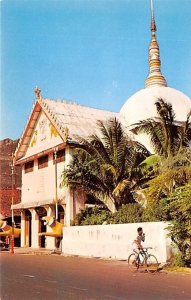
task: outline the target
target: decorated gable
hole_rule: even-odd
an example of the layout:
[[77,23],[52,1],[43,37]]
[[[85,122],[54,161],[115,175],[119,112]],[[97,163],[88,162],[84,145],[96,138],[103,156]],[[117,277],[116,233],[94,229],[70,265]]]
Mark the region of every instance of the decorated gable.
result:
[[62,143],[63,141],[55,128],[46,116],[42,110],[41,112],[38,119],[37,118],[36,124],[32,133],[31,137],[25,156],[25,158],[30,156],[48,149]]

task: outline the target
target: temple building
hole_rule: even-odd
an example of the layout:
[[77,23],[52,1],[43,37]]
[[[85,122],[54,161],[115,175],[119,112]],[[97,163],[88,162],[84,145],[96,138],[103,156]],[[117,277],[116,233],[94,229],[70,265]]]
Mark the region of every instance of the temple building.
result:
[[[145,87],[136,93],[127,100],[121,109],[119,113],[115,113],[83,106],[64,101],[55,101],[43,98],[38,88],[35,89],[36,99],[15,153],[15,165],[22,165],[22,195],[20,203],[12,206],[13,209],[21,209],[21,246],[31,247],[35,248],[44,247],[50,249],[54,248],[55,241],[50,237],[39,236],[38,232],[46,232],[47,228],[42,219],[46,216],[50,217],[55,216],[55,218],[66,226],[70,226],[71,222],[75,216],[84,206],[87,199],[83,190],[77,192],[76,190],[69,187],[60,187],[62,170],[71,162],[73,152],[77,144],[77,136],[86,137],[95,132],[97,121],[116,117],[125,124],[128,132],[131,125],[145,119],[156,117],[156,113],[155,102],[159,97],[171,103],[175,111],[177,120],[184,121],[191,107],[191,99],[181,92],[173,88],[167,87],[167,82],[161,71],[161,65],[159,47],[156,37],[156,27],[152,0],[151,3],[151,40],[149,48],[149,73],[145,82]],[[152,151],[149,144],[147,137],[142,135],[134,137]]]
[[117,116],[117,113],[110,112],[87,107],[65,101],[55,101],[48,99],[43,99],[38,88],[34,91],[37,97],[15,153],[15,164],[22,166],[22,192],[21,203],[12,206],[13,209],[21,209],[21,246],[32,247],[34,248],[45,247],[53,250],[55,241],[50,237],[39,236],[39,233],[46,232],[47,229],[42,218],[46,216],[50,217],[55,216],[57,220],[66,226],[70,226],[71,223],[76,214],[83,208],[87,200],[83,190],[77,192],[74,188],[60,186],[62,180],[61,175],[64,169],[70,162],[77,143],[77,136],[86,137],[96,132],[97,120],[105,120]]

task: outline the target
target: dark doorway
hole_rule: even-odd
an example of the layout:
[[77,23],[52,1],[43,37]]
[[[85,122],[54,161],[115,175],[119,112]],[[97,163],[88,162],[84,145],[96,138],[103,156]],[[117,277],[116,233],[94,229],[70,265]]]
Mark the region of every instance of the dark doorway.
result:
[[[17,228],[21,229],[21,220],[20,216],[15,216],[14,219],[16,229]],[[14,243],[15,247],[20,247],[21,241],[21,237],[17,238],[15,238]],[[31,236],[31,231],[30,233],[30,238]]]
[[[39,217],[39,232],[46,232],[46,226],[44,220],[42,220],[43,217],[47,215],[46,209],[43,207],[39,207],[35,208],[35,209]],[[39,245],[41,248],[45,248],[46,244],[45,246],[46,237],[44,236],[39,236]]]
[[32,219],[31,212],[29,210],[25,210],[25,246],[27,247],[31,247],[31,235],[32,235],[31,220]]
[[65,216],[64,208],[60,205],[58,205],[58,222],[59,222],[63,224],[64,224],[64,214]]
[[[65,213],[64,208],[60,205],[58,205],[58,222],[59,222],[64,225],[64,219]],[[55,243],[56,249],[59,249],[57,250],[61,251],[62,245],[61,240],[62,242],[62,238],[57,238],[55,239]]]

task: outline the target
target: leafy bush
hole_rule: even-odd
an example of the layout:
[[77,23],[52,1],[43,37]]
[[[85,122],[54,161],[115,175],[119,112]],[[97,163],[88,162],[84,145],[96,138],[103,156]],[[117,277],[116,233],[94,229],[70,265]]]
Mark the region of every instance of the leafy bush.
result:
[[164,214],[168,214],[170,221],[171,219],[171,224],[168,228],[170,232],[171,239],[177,247],[181,254],[185,264],[190,264],[191,250],[191,200],[190,202],[191,196],[191,182],[190,182],[184,186],[177,188],[170,196],[166,201],[166,205],[165,205],[163,210]]
[[161,207],[160,203],[152,202],[153,203],[148,203],[146,207],[143,210],[142,218],[144,222],[155,222],[164,220],[164,216],[162,207]]
[[171,264],[172,267],[185,267],[186,265],[185,259],[183,254],[177,249],[177,248],[176,246],[173,250],[173,254]]
[[143,221],[143,214],[144,208],[140,205],[137,203],[133,203],[131,204],[123,205],[117,212],[113,213],[109,220],[109,223],[114,224],[132,223],[141,222]]
[[110,213],[111,214],[109,211],[103,210],[105,211],[100,211],[97,213],[94,212],[94,213],[84,220],[82,221],[82,225],[100,225],[107,221],[110,217]]
[[153,202],[149,201],[147,207],[143,214],[143,218],[146,221],[155,221],[159,220],[164,221],[168,221],[169,225],[167,228],[169,231],[169,235],[177,249],[174,251],[173,262],[173,266],[177,266],[181,267],[187,265],[188,267],[191,263],[191,200],[191,182],[189,182],[183,186],[178,187],[173,189],[171,193],[169,193],[168,197],[164,197],[158,200],[158,202],[153,201]]
[[112,213],[106,209],[95,207],[91,208],[89,207],[77,214],[74,220],[72,225],[76,226],[81,225],[100,225],[104,223],[111,224],[133,223],[140,222],[144,221],[143,216],[144,208],[143,208],[137,203],[135,204],[131,204],[123,205],[117,212],[113,213]]
[[95,206],[96,207],[88,207],[84,210],[81,210],[81,212],[77,214],[74,220],[73,221],[73,226],[86,225],[100,225],[107,221],[110,217],[111,216],[111,212],[108,211],[110,210],[100,208]]

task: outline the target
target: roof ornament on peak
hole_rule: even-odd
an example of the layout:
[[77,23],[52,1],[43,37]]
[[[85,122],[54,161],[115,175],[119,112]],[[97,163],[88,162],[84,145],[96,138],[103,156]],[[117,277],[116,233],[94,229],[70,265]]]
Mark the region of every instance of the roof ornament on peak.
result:
[[36,99],[37,100],[38,100],[42,99],[41,92],[41,91],[36,85],[36,89],[35,87],[34,91]]
[[161,65],[159,47],[157,41],[155,31],[156,33],[156,25],[155,21],[153,4],[153,0],[150,0],[151,6],[151,28],[150,26],[151,32],[151,40],[149,48],[149,73],[147,78],[145,81],[145,88],[155,86],[153,85],[162,86],[167,86],[167,83],[165,78],[162,74],[160,68]]
[[153,1],[151,0],[151,30],[152,34],[154,31],[155,33],[157,29],[156,28],[155,20],[154,16]]

